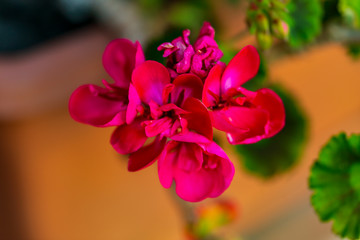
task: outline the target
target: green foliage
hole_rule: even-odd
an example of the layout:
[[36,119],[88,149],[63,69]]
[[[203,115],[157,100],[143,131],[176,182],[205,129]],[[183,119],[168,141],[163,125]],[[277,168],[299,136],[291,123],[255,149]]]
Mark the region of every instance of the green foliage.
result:
[[338,19],[341,17],[338,8],[339,0],[324,0],[323,3],[323,23],[330,23],[328,22],[335,20],[333,19]]
[[291,0],[289,4],[287,5],[288,7],[290,17],[289,20],[290,32],[288,40],[289,44],[292,48],[299,48],[307,44],[312,42],[321,31],[322,12],[322,8],[320,0]]
[[313,206],[321,221],[328,221],[333,220],[333,230],[337,235],[351,239],[360,239],[360,134],[354,134],[348,137],[342,132],[339,135],[332,137],[328,143],[321,150],[318,158],[312,167],[309,180],[309,187],[314,191],[311,200]]
[[286,123],[284,128],[275,136],[269,139],[264,139],[257,143],[249,145],[236,145],[235,148],[239,154],[244,168],[249,172],[264,178],[269,178],[288,170],[297,163],[303,151],[307,136],[307,120],[302,109],[298,104],[296,99],[285,89],[278,85],[273,85],[271,88],[280,96],[284,103],[286,115]]
[[164,4],[164,0],[137,0],[140,7],[143,11],[145,13],[150,15],[154,15],[161,11],[161,7],[162,8]]
[[356,0],[339,0],[339,10],[342,16],[345,23],[350,26],[360,29],[360,1]]
[[265,50],[271,48],[273,41],[273,37],[281,40],[287,40],[289,32],[288,19],[289,18],[288,13],[287,6],[288,0],[264,0],[260,1],[256,0],[250,0],[249,7],[247,11],[247,21],[249,25],[249,29],[250,33],[255,34],[259,47]]
[[347,46],[348,52],[350,55],[351,56],[355,59],[359,59],[360,57],[360,43],[358,44],[350,44]]
[[210,10],[210,5],[205,1],[196,0],[198,1],[190,1],[176,2],[169,8],[168,13],[168,22],[173,26],[184,29],[189,28],[192,30],[195,29],[200,29],[204,21],[210,21],[210,15],[211,11]]

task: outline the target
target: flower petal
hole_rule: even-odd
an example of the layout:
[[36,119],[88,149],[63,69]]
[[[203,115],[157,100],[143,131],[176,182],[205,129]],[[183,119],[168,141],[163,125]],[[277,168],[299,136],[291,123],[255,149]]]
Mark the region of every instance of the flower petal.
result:
[[171,102],[176,104],[178,106],[182,106],[182,105],[187,98],[192,97],[199,99],[201,99],[203,84],[200,78],[195,75],[191,74],[182,74],[180,75],[174,79],[173,83],[175,86],[171,93]]
[[202,100],[205,106],[207,107],[216,106],[220,100],[221,96],[220,91],[221,93],[221,77],[225,68],[225,64],[221,62],[220,62],[214,66],[210,71],[205,81],[202,96]]
[[252,78],[256,75],[259,68],[260,62],[260,58],[258,53],[255,47],[248,45],[241,50],[229,63],[224,72],[221,81],[221,91],[225,94],[229,89],[233,88],[237,88]]
[[190,98],[187,98],[185,102],[184,101],[183,109],[189,112],[188,114],[183,114],[182,117],[186,119],[188,123],[188,129],[196,132],[206,137],[210,140],[212,140],[213,136],[212,125],[209,113],[205,106],[203,105],[201,101],[195,98],[192,97],[188,97]]
[[129,124],[136,118],[138,111],[138,107],[141,106],[141,101],[139,96],[135,88],[132,84],[130,84],[129,89],[128,97],[129,101],[126,114],[126,123]]
[[256,108],[236,107],[229,107],[228,109],[224,110],[224,114],[232,126],[233,126],[240,131],[233,131],[227,133],[228,141],[232,144],[245,144],[254,143],[266,137],[265,131],[265,127],[268,121],[268,114],[266,110]]
[[[172,181],[175,181],[177,194],[184,200],[193,202],[200,201],[209,197],[217,197],[228,188],[233,178],[234,172],[234,166],[220,147],[214,143],[203,145],[198,145],[194,143],[182,143],[171,141],[166,146],[158,162],[158,166],[159,178],[162,185],[168,189],[171,185]],[[201,162],[201,167],[199,167],[199,157],[202,157]]]
[[268,123],[265,128],[266,136],[267,138],[275,135],[276,134],[284,127],[285,123],[285,111],[283,103],[281,99],[275,92],[270,89],[269,89],[263,88],[265,89],[261,89],[256,92],[257,94],[255,98],[252,103],[257,106],[260,107],[268,112],[269,118]]
[[131,80],[131,75],[136,65],[144,61],[144,56],[143,52],[139,43],[133,43],[126,39],[115,39],[108,44],[104,52],[102,60],[104,67],[108,73],[114,80],[116,86],[123,88],[128,88]]
[[125,121],[127,98],[126,94],[119,94],[115,96],[108,89],[102,88],[95,85],[89,84],[81,86],[74,91],[71,96],[69,102],[69,112],[72,118],[77,121],[83,123],[98,127],[117,126],[122,125]]
[[146,61],[140,65],[133,71],[132,80],[134,86],[140,98],[143,102],[148,103],[152,100],[153,101],[160,105],[164,104],[162,97],[163,90],[170,82],[170,78],[168,70],[161,64],[155,61]]
[[128,154],[136,151],[141,147],[143,146],[146,141],[148,137],[146,136],[144,128],[141,124],[143,120],[142,118],[137,118],[130,124],[125,124],[116,128],[112,135],[110,140],[111,144],[115,150],[121,154]]
[[166,139],[164,136],[163,138],[157,137],[150,145],[142,147],[137,151],[129,155],[128,170],[131,172],[140,170],[146,167],[151,165],[161,153],[163,150],[166,143]]
[[152,120],[144,121],[145,126],[146,124],[145,130],[146,134],[148,137],[152,137],[157,135],[163,133],[169,132],[172,125],[172,119],[168,117],[164,117],[157,120]]

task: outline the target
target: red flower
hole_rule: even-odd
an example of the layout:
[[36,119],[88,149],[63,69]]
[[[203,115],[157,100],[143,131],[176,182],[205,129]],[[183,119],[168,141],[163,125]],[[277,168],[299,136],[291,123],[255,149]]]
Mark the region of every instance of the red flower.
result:
[[103,55],[103,65],[109,75],[113,78],[114,82],[113,85],[103,80],[104,87],[91,84],[81,86],[75,90],[71,96],[69,103],[69,112],[73,119],[79,122],[99,127],[115,126],[119,126],[125,123],[125,119],[128,102],[128,91],[131,79],[131,75],[136,66],[145,61],[143,51],[138,41],[134,44],[126,39],[116,39],[108,44]]
[[[210,117],[206,108],[198,98],[201,98],[202,82],[198,77],[192,74],[184,74],[179,76],[171,83],[169,72],[162,64],[154,61],[146,61],[134,70],[129,90],[129,104],[126,118],[127,124],[116,129],[112,136],[111,141],[112,145],[118,152],[123,154],[130,153],[128,166],[130,171],[134,171],[139,170],[153,163],[164,147],[167,138],[179,141],[185,141],[200,142],[212,140],[212,127]],[[155,136],[154,142],[147,146],[143,146],[147,139]]]
[[271,90],[266,88],[253,92],[246,89],[240,86],[255,76],[258,70],[260,61],[259,56],[256,50],[253,46],[247,46],[240,51],[230,62],[227,67],[222,63],[218,63],[210,72],[205,82],[203,92],[203,102],[208,108],[212,109],[211,116],[214,127],[227,133],[228,141],[232,144],[247,144],[254,143],[262,139],[271,137],[280,131],[283,127],[285,123],[285,113],[283,104],[279,96]]

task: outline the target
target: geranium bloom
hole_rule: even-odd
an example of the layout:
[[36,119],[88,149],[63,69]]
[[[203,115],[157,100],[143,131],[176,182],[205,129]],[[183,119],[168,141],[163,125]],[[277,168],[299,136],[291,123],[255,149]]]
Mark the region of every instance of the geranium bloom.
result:
[[208,22],[205,22],[195,43],[191,45],[189,40],[190,30],[184,30],[182,36],[175,39],[171,42],[165,42],[158,47],[158,50],[164,50],[163,57],[167,57],[167,64],[172,78],[174,78],[180,74],[185,73],[194,73],[202,79],[206,77],[209,71],[220,59],[223,55],[216,42],[214,39],[215,31]]
[[109,75],[113,78],[114,82],[112,85],[104,80],[103,81],[105,88],[91,84],[81,86],[74,91],[69,102],[69,112],[73,119],[79,122],[99,127],[115,126],[119,126],[125,123],[126,112],[128,103],[128,91],[131,79],[132,72],[136,66],[145,61],[143,51],[139,43],[137,41],[135,44],[126,39],[116,39],[109,43],[104,52],[103,57],[103,65]]
[[205,82],[203,92],[203,102],[208,108],[212,109],[211,114],[212,120],[214,127],[227,133],[228,141],[232,144],[247,144],[254,143],[264,138],[270,137],[276,134],[283,128],[285,121],[285,113],[283,103],[277,94],[271,90],[265,88],[254,92],[244,89],[241,85],[255,76],[258,70],[260,61],[259,56],[256,50],[253,46],[247,46],[240,51],[230,62],[227,67],[224,63],[219,63],[212,68]]
[[283,105],[279,97],[270,89],[261,89],[255,92],[249,91],[240,86],[256,75],[259,65],[259,55],[252,46],[246,47],[234,57],[227,67],[219,61],[222,55],[214,38],[214,30],[207,21],[203,26],[197,39],[192,46],[189,41],[190,30],[183,31],[183,36],[160,46],[158,50],[164,50],[164,57],[168,58],[168,68],[155,61],[146,61],[139,42],[133,43],[125,39],[114,40],[106,47],[103,57],[103,66],[113,79],[114,83],[103,81],[104,87],[91,84],[81,86],[75,90],[70,99],[69,110],[72,117],[77,121],[99,127],[116,126],[110,141],[114,149],[121,154],[129,154],[128,171],[137,171],[150,165],[158,159],[158,171],[161,184],[168,189],[174,181],[177,194],[186,201],[199,201],[209,197],[217,197],[229,187],[234,174],[234,166],[221,148],[213,142],[213,126],[227,133],[228,140],[233,144],[252,143],[274,135],[283,127],[285,118]]
[[[129,105],[126,118],[127,123],[116,129],[112,136],[111,141],[114,148],[120,153],[129,153],[130,148],[134,153],[130,154],[128,169],[131,171],[137,171],[153,163],[164,147],[167,137],[179,141],[185,141],[200,142],[212,140],[212,127],[210,117],[206,108],[198,98],[201,98],[202,82],[198,77],[192,74],[184,74],[179,76],[171,83],[170,77],[169,73],[165,67],[159,63],[154,61],[146,61],[134,70],[129,92]],[[147,146],[142,147],[146,140],[152,137],[156,137],[153,143]],[[134,151],[140,151],[140,154]]]
[[160,182],[165,188],[169,188],[174,180],[176,184],[176,193],[184,200],[193,202],[202,200],[208,197],[217,197],[223,193],[229,186],[234,176],[234,166],[220,147],[213,142],[201,143],[197,143],[170,141],[166,146],[159,159],[158,164],[158,170]]

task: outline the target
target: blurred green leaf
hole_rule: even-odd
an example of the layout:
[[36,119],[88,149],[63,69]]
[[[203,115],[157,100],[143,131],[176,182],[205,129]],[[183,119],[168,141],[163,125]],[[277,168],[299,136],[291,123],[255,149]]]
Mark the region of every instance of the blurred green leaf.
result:
[[168,20],[170,24],[176,27],[185,29],[188,28],[192,30],[195,29],[200,29],[204,21],[207,20],[207,17],[209,13],[208,11],[208,7],[203,7],[202,4],[197,1],[193,1],[195,2],[179,2],[175,4],[173,4],[168,13]]
[[309,187],[314,191],[311,200],[313,206],[321,221],[328,221],[333,220],[333,230],[337,235],[351,239],[360,239],[360,134],[354,134],[348,137],[342,132],[339,135],[332,137],[328,143],[321,149],[319,157],[312,166],[309,181]]
[[345,23],[349,25],[350,26],[357,28],[360,28],[360,1],[358,0],[339,0],[339,3],[338,8],[339,6],[339,11],[341,14]]
[[338,9],[339,0],[324,0],[323,3],[323,22],[326,23],[335,19],[339,19],[341,17],[340,13]]
[[144,13],[151,14],[151,15],[158,14],[164,6],[164,0],[137,0],[140,7],[143,11]]
[[288,40],[289,44],[292,48],[299,48],[307,44],[312,42],[321,31],[322,9],[320,0],[291,0],[287,6],[289,11],[289,20],[290,32]]
[[348,52],[350,55],[351,56],[355,59],[359,59],[360,57],[360,44],[350,44],[347,46]]
[[294,166],[298,161],[303,151],[307,136],[307,120],[303,111],[294,97],[285,89],[279,85],[274,85],[270,87],[282,98],[285,107],[286,117],[286,121],[285,126],[278,134],[273,137],[268,139],[264,139],[257,143],[249,145],[236,145],[234,149],[239,153],[242,164],[247,171],[264,178],[269,178],[284,172]]

